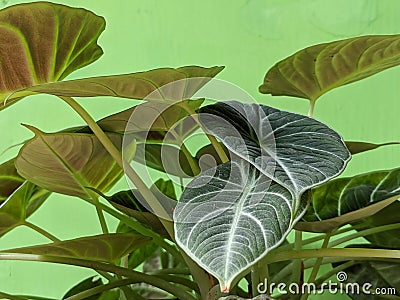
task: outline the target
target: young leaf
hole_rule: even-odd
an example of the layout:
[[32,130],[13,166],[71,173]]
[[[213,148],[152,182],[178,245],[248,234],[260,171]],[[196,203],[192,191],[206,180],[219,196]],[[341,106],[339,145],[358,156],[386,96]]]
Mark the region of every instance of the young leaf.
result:
[[356,154],[367,151],[373,150],[383,146],[400,144],[399,142],[390,142],[379,144],[370,143],[362,142],[346,141],[345,143],[351,154]]
[[[190,98],[213,77],[222,71],[223,67],[216,67],[206,68],[195,66],[186,66],[179,68],[163,68],[142,72],[128,74],[109,76],[94,77],[60,82],[42,84],[22,89],[13,93],[8,96],[8,100],[39,93],[48,94],[59,96],[80,97],[85,97],[108,96],[135,99],[144,99],[150,101],[172,103]],[[162,87],[175,81],[173,87],[170,86]]]
[[105,234],[57,242],[49,244],[4,250],[0,251],[4,253],[18,253],[42,255],[46,255],[75,258],[98,261],[113,262],[136,249],[149,242],[151,238],[136,234]]
[[[400,223],[400,201],[396,201],[386,207],[375,214],[367,218],[361,220],[355,224],[354,228],[359,231],[380,226]],[[372,244],[377,245],[381,247],[388,247],[393,248],[400,249],[400,229],[394,229],[364,236],[364,238],[371,242]]]
[[[80,282],[69,290],[63,297],[62,299],[65,299],[74,295],[92,288],[98,287],[103,285],[102,279],[98,278],[96,280],[95,276],[92,276]],[[98,300],[98,294],[87,298],[84,299],[86,300]]]
[[343,178],[335,179],[323,185],[317,187],[312,190],[312,196],[310,205],[306,213],[303,218],[304,222],[297,222],[296,228],[302,230],[316,232],[325,232],[369,216],[395,201],[400,195],[400,168],[387,171],[379,171],[363,174],[348,178]]
[[[16,5],[0,10],[0,57],[4,57],[0,67],[0,99],[4,100],[11,92],[39,84],[61,80],[73,71],[83,67],[97,60],[103,53],[97,43],[97,39],[105,28],[105,20],[91,12],[80,8],[73,8],[63,5],[46,2],[37,2]],[[0,110],[5,108],[18,101],[19,96],[1,105]]]
[[175,234],[177,243],[187,253],[201,266],[219,280],[221,290],[227,292],[231,288],[235,278],[264,256],[268,251],[278,246],[285,238],[300,214],[304,212],[303,208],[296,211],[295,199],[288,189],[272,181],[253,166],[242,160],[229,162],[203,172],[186,187],[174,211]]
[[200,120],[208,131],[219,139],[232,152],[243,159],[247,160],[264,174],[285,187],[298,196],[310,187],[320,184],[341,173],[350,158],[350,154],[345,146],[341,137],[334,131],[319,121],[305,116],[279,110],[263,105],[242,103],[235,101],[228,101],[206,106],[200,109]]
[[[104,192],[108,190],[124,173],[93,134],[63,133],[46,134],[33,127],[28,127],[35,133],[35,137],[26,143],[21,149],[15,162],[18,172],[24,177],[36,184],[51,191],[84,198],[91,199],[86,187],[93,187]],[[121,148],[122,140],[122,136],[115,134],[108,134],[108,136],[117,148]],[[134,144],[130,146],[134,149]]]
[[305,98],[313,102],[322,95],[332,89],[357,81],[375,74],[389,68],[400,64],[400,35],[372,35],[352,38],[311,46],[299,51],[283,60],[279,62],[268,71],[265,77],[264,82],[259,89],[261,93],[275,95],[284,95]]
[[25,181],[11,193],[7,199],[0,204],[0,237],[14,228],[18,226],[23,224],[23,222],[37,210],[49,196],[52,193],[50,192],[38,187],[31,182]]

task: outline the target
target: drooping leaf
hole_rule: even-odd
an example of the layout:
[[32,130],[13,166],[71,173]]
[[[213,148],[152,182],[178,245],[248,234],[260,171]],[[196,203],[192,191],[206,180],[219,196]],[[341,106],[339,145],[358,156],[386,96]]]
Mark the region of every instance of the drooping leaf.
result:
[[14,228],[23,224],[25,220],[35,212],[43,203],[49,196],[52,193],[39,187],[30,182],[25,181],[10,194],[7,199],[3,201],[0,205],[0,237]]
[[[357,300],[367,300],[371,299],[375,300],[392,299],[385,296],[394,295],[392,296],[399,295],[400,291],[400,279],[398,275],[400,272],[400,264],[392,261],[376,261],[367,259],[362,261],[357,262],[353,265],[346,268],[341,272],[345,272],[347,278],[344,284],[349,283],[357,283],[359,287],[359,292],[356,288],[349,290],[348,296],[352,299]],[[374,246],[368,245],[351,245],[347,247],[368,248],[374,248]],[[362,287],[368,289],[369,294],[363,292]],[[343,263],[334,263],[334,267],[338,266]],[[387,293],[386,295],[382,294],[383,288]]]
[[[103,53],[97,43],[97,39],[105,28],[105,20],[91,12],[81,8],[73,8],[63,5],[46,2],[37,2],[14,5],[0,11],[0,54],[2,58],[0,66],[0,99],[4,100],[11,92],[47,82],[54,82],[62,79],[72,72],[97,60]],[[19,100],[19,96],[7,100],[5,107],[1,105],[0,110],[11,105]]]
[[330,90],[368,77],[389,68],[400,64],[400,35],[373,35],[369,36],[363,36],[315,45],[301,50],[279,62],[268,71],[264,79],[264,82],[259,89],[261,93],[274,95],[284,95],[305,98],[313,102],[322,95]]
[[356,154],[367,151],[373,150],[383,146],[400,144],[399,142],[391,142],[379,144],[370,143],[362,142],[346,141],[345,143],[351,154]]
[[224,143],[228,150],[251,163],[264,174],[287,188],[297,196],[310,187],[320,184],[341,173],[350,157],[350,155],[341,138],[336,132],[317,120],[304,116],[279,110],[263,105],[242,103],[235,101],[228,101],[206,106],[200,109],[200,119],[206,129]]
[[[15,162],[17,170],[21,175],[37,185],[54,192],[90,199],[92,199],[86,187],[92,187],[104,192],[108,190],[123,175],[123,171],[109,154],[98,140],[93,134],[63,133],[46,134],[33,127],[28,127],[35,133],[35,137],[26,143],[21,149]],[[108,134],[108,136],[117,148],[121,149],[122,137],[117,134]],[[129,151],[133,154],[135,145],[131,144]]]
[[[354,228],[358,231],[385,225],[394,224],[400,224],[400,201],[395,201],[375,214],[361,220],[355,224]],[[388,247],[393,248],[400,249],[400,229],[394,229],[385,231],[364,236],[364,238],[371,242],[372,244],[377,245],[383,247]]]
[[203,172],[186,187],[174,211],[174,220],[176,241],[182,249],[201,266],[219,280],[222,291],[229,291],[236,277],[262,258],[267,252],[281,244],[299,216],[304,212],[304,207],[297,211],[295,200],[289,190],[271,180],[245,161],[241,160],[229,162]]
[[303,218],[304,222],[298,222],[295,227],[301,230],[317,232],[326,232],[346,224],[354,222],[372,215],[381,209],[395,201],[400,195],[400,168],[387,171],[378,171],[359,175],[352,177],[335,179],[323,185],[314,188],[311,194],[312,196],[309,208]]
[[[187,66],[179,68],[163,68],[142,72],[119,75],[95,77],[66,81],[42,84],[22,89],[8,96],[8,100],[39,93],[48,94],[58,96],[81,97],[109,96],[134,99],[144,99],[149,101],[173,103],[190,98],[213,77],[222,71],[223,67],[216,67],[206,68],[195,66]],[[173,82],[175,82],[171,85],[167,85]]]
[[98,261],[113,262],[145,244],[151,241],[151,238],[136,234],[120,234],[114,233],[112,234],[105,234],[57,242],[49,244],[41,245],[19,248],[3,250],[0,252],[7,253],[18,253],[42,255],[47,255],[63,257],[77,258]]

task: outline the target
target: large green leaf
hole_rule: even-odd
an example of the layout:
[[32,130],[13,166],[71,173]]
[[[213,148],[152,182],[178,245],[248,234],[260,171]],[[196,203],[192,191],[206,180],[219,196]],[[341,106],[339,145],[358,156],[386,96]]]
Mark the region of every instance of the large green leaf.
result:
[[267,176],[292,191],[296,197],[312,186],[323,183],[341,172],[350,158],[350,154],[345,146],[341,137],[334,131],[319,121],[305,116],[287,112],[263,105],[242,103],[234,101],[229,101],[206,106],[200,109],[200,119],[206,129],[212,134],[221,140],[229,150],[243,159],[247,160]]
[[303,218],[304,222],[300,222],[295,225],[297,229],[316,232],[326,232],[346,224],[354,222],[360,219],[368,217],[396,200],[400,195],[400,168],[387,171],[378,171],[359,175],[352,177],[335,179],[312,190],[311,204]]
[[[111,188],[123,174],[123,170],[120,168],[98,140],[93,134],[63,133],[46,134],[33,127],[28,127],[35,133],[35,137],[25,144],[21,149],[15,163],[18,171],[23,177],[36,184],[51,191],[84,198],[92,199],[86,187],[92,187],[104,192]],[[108,137],[121,150],[122,136],[118,134],[109,134]],[[129,152],[134,153],[134,145],[130,145]]]
[[204,172],[193,180],[185,189],[174,211],[175,231],[176,240],[180,247],[192,257],[196,262],[219,280],[222,291],[229,291],[236,277],[262,258],[269,250],[278,246],[286,237],[299,215],[303,212],[304,207],[296,211],[295,200],[288,189],[272,181],[246,162],[242,160],[225,163]]
[[367,151],[373,150],[383,146],[391,145],[395,145],[400,144],[399,142],[390,142],[379,144],[370,143],[364,142],[346,141],[345,143],[351,154],[356,154]]
[[105,234],[57,242],[49,244],[41,245],[19,248],[3,250],[0,252],[7,253],[18,253],[42,255],[46,255],[84,259],[97,261],[114,262],[118,259],[152,240],[150,238],[136,234],[120,234],[114,233],[112,234]]
[[[195,93],[213,77],[222,71],[223,67],[216,67],[206,68],[195,66],[187,66],[179,68],[163,68],[142,72],[119,75],[94,77],[60,82],[42,84],[22,89],[8,96],[8,100],[39,93],[49,94],[59,96],[83,97],[109,96],[136,99],[142,99],[159,102],[167,102],[171,103],[191,98]],[[173,86],[167,84],[174,82]]]
[[261,93],[276,95],[283,95],[299,97],[308,99],[313,102],[323,94],[335,88],[360,80],[389,68],[400,64],[400,35],[372,35],[352,38],[311,46],[299,51],[283,60],[279,62],[268,71],[265,77],[264,82],[259,89]]
[[[365,218],[356,223],[354,227],[357,230],[363,230],[371,228],[375,228],[380,226],[392,224],[396,224],[400,223],[400,201],[396,201],[386,207],[375,214],[367,218]],[[377,245],[383,247],[388,247],[393,248],[400,249],[400,229],[394,229],[364,236],[364,238],[371,242],[372,244]]]
[[311,118],[277,110],[263,105],[247,104],[233,101],[206,106],[200,110],[200,120],[209,132],[220,139],[227,149],[236,156],[231,162],[219,165],[200,174],[185,189],[174,211],[176,241],[196,262],[219,280],[222,292],[229,291],[236,277],[245,272],[272,249],[280,245],[297,221],[305,211],[307,196],[306,189],[328,180],[341,172],[350,156],[340,136],[323,124]]
[[[15,5],[0,11],[0,55],[1,59],[0,66],[0,99],[4,100],[11,92],[44,83],[57,81],[62,79],[75,70],[83,67],[95,61],[103,54],[102,49],[97,44],[97,39],[106,26],[104,19],[85,9],[75,8],[48,2],[38,2]],[[16,97],[7,101],[5,106],[1,105],[0,110],[16,102],[20,97]]]
[[47,199],[51,192],[38,187],[31,182],[25,181],[11,193],[7,199],[0,204],[0,237],[14,228],[23,224],[25,220],[37,210],[43,203]]

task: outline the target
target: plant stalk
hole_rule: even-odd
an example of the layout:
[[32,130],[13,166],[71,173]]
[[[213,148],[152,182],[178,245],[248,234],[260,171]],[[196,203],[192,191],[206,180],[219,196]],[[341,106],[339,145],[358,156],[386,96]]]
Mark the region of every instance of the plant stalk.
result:
[[22,224],[32,229],[38,233],[44,236],[50,240],[54,242],[60,242],[60,239],[59,239],[42,228],[30,222],[26,221]]
[[30,261],[47,262],[51,263],[72,265],[103,271],[109,272],[126,277],[136,283],[143,282],[159,288],[177,297],[182,300],[196,300],[193,296],[172,284],[164,280],[153,275],[149,275],[135,271],[110,264],[96,261],[92,261],[80,259],[54,256],[16,253],[0,253],[0,260],[9,260]]

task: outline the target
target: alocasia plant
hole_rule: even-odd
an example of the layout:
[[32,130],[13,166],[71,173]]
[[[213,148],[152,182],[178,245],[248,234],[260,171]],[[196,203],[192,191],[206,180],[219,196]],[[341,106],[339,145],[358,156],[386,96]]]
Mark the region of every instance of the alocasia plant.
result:
[[[309,117],[238,99],[223,101],[201,97],[200,92],[224,67],[199,67],[163,68],[136,73],[64,80],[68,74],[97,60],[103,53],[96,41],[105,27],[104,19],[87,10],[46,2],[14,5],[0,11],[0,96],[3,103],[2,110],[30,95],[48,94],[72,107],[83,118],[83,125],[48,134],[30,125],[23,125],[34,133],[34,137],[24,142],[16,157],[0,165],[0,236],[22,225],[28,226],[50,239],[52,243],[0,251],[0,260],[29,260],[75,265],[96,270],[99,278],[89,277],[64,293],[64,299],[143,299],[155,297],[167,299],[261,299],[259,285],[265,281],[299,284],[312,283],[317,289],[338,272],[345,270],[352,280],[376,284],[399,293],[398,281],[382,275],[385,269],[392,274],[397,273],[400,248],[398,241],[399,220],[389,214],[397,212],[400,193],[399,169],[377,171],[348,178],[337,178],[353,155],[397,142],[378,144],[343,140],[337,132],[312,117],[316,100],[330,90],[370,76],[400,63],[400,35],[357,37],[308,47],[279,62],[268,71],[260,88],[261,93],[306,98],[310,100]],[[101,234],[62,241],[27,220],[46,200],[52,192],[80,198],[94,205],[103,230]],[[96,121],[72,97],[102,97],[103,95],[145,101]],[[180,180],[157,179],[149,186],[131,162],[139,163]],[[267,294],[274,299],[307,299],[309,292],[287,295],[273,287]],[[105,195],[124,174],[134,188],[111,195]],[[209,141],[204,145],[190,144],[196,151],[189,151],[187,138],[200,133]],[[110,232],[104,213],[110,214],[120,221],[117,232]],[[338,245],[365,236],[368,243],[343,248]],[[10,295],[0,291],[0,297],[7,299],[27,299],[20,295]],[[314,249],[301,249],[306,245],[323,240],[322,246]],[[286,238],[295,228],[297,232],[295,241],[291,243]],[[353,292],[347,294],[354,299],[366,299],[367,295],[357,295]],[[313,237],[301,239],[301,231],[313,232]],[[331,266],[326,274],[320,270],[321,264]],[[303,275],[306,269],[312,269],[308,279]],[[110,205],[103,204],[99,198],[107,200]],[[204,162],[205,155],[213,160]]]

